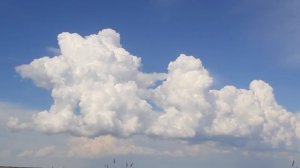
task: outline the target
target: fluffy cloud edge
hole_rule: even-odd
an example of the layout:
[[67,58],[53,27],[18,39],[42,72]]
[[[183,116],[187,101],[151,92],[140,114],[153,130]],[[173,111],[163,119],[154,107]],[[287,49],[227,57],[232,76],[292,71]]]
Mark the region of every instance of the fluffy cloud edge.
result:
[[[274,96],[273,89],[270,85],[261,80],[255,80],[251,82],[248,89],[239,89],[233,86],[225,86],[219,90],[210,90],[213,79],[203,65],[200,59],[182,54],[174,61],[169,64],[167,73],[145,73],[140,71],[141,59],[132,55],[120,45],[120,34],[110,29],[105,29],[96,34],[84,37],[74,33],[61,33],[58,38],[61,55],[36,59],[29,64],[16,67],[17,72],[24,78],[30,78],[38,86],[51,90],[54,103],[50,109],[35,114],[31,123],[20,123],[18,119],[12,118],[9,123],[9,127],[16,129],[33,129],[47,133],[60,133],[67,132],[77,136],[96,137],[100,135],[112,135],[120,137],[126,137],[138,134],[163,138],[185,139],[186,141],[202,143],[206,141],[214,141],[235,146],[247,146],[251,148],[262,145],[271,148],[279,148],[283,150],[288,150],[294,147],[300,137],[299,115],[289,112],[277,103]],[[238,143],[245,140],[245,144]]]

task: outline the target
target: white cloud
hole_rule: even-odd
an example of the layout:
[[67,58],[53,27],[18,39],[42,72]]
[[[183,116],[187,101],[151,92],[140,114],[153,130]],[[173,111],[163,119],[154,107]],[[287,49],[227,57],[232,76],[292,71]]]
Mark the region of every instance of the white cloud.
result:
[[56,147],[54,146],[47,146],[42,148],[41,148],[37,150],[26,150],[18,154],[19,157],[45,157],[51,154],[55,151]]
[[208,71],[203,67],[200,60],[190,56],[186,56],[182,54],[173,62],[169,63],[167,79],[159,86],[153,90],[154,96],[153,100],[162,109],[162,113],[158,115],[148,130],[152,134],[153,134],[165,137],[176,137],[180,138],[185,137],[192,137],[196,135],[200,123],[204,116],[209,110],[211,106],[207,98],[208,88],[212,84],[212,79],[209,75]]
[[[227,145],[245,147],[252,149],[256,146],[286,150],[295,146],[296,141],[300,139],[300,132],[299,115],[287,111],[275,101],[272,87],[263,81],[255,80],[250,83],[249,89],[239,89],[233,86],[225,86],[219,90],[211,90],[213,79],[203,65],[200,60],[192,56],[181,55],[174,61],[169,64],[167,73],[145,73],[140,71],[141,59],[132,55],[120,45],[120,35],[111,29],[105,29],[96,34],[84,37],[74,33],[62,33],[58,37],[61,55],[53,57],[45,57],[33,60],[30,64],[18,66],[16,69],[22,77],[32,79],[37,86],[51,90],[54,102],[50,109],[34,114],[31,125],[34,129],[47,133],[58,133],[67,132],[73,135],[95,137],[102,135],[110,135],[124,137],[138,134],[169,138],[182,139],[195,143],[202,143],[206,141],[212,141]],[[111,144],[105,139],[94,139],[78,138],[76,142],[86,141],[97,144],[101,141]],[[22,128],[24,123],[18,123],[16,119],[12,119],[10,126],[17,128]],[[104,145],[94,152],[98,153],[105,149]],[[75,148],[73,153],[77,153]]]
[[32,127],[32,124],[28,123],[21,123],[18,118],[14,117],[10,117],[7,122],[7,126],[13,131],[18,131],[23,129],[27,129]]
[[51,47],[47,47],[46,50],[51,53],[55,55],[60,55],[61,53],[59,48]]
[[[10,127],[11,129],[16,130],[23,129],[27,128],[30,124],[31,123],[21,123],[19,122],[19,118],[24,122],[25,121],[30,121],[31,119],[32,114],[33,114],[39,111],[35,110],[34,110],[22,107],[18,105],[7,102],[0,102],[0,131],[3,130],[5,130],[7,127],[6,122]],[[20,118],[11,117],[12,116],[18,116]]]
[[229,150],[224,148],[220,148],[216,143],[212,142],[207,142],[200,144],[190,144],[184,141],[172,140],[167,140],[155,142],[146,137],[143,137],[138,144],[136,137],[128,139],[124,139],[116,138],[110,135],[109,135],[92,138],[84,137],[72,137],[67,140],[68,148],[66,151],[66,155],[71,158],[99,158],[105,156],[135,155],[142,155],[165,156],[171,157],[194,156],[205,154],[209,150],[211,154],[216,153],[220,154],[229,152]]
[[122,139],[118,139],[108,135],[106,136],[102,136],[93,138],[81,137],[75,137],[71,138],[68,140],[69,144],[69,148],[67,154],[70,157],[91,158],[110,155],[116,155],[137,154],[153,154],[155,150],[148,148],[134,145],[132,141],[130,140]]

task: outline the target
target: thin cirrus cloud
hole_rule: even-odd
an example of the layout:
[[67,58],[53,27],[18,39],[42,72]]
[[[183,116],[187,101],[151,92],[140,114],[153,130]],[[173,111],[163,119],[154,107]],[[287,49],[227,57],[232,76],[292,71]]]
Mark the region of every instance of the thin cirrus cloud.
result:
[[34,114],[31,122],[23,123],[12,117],[8,122],[8,126],[13,129],[31,129],[47,133],[69,133],[75,136],[94,137],[105,135],[112,135],[118,137],[127,137],[135,135],[142,135],[161,138],[180,139],[195,143],[202,143],[207,140],[231,146],[235,141],[243,140],[243,146],[259,145],[269,148],[278,148],[284,150],[292,148],[300,137],[299,114],[289,112],[277,103],[274,96],[272,87],[264,81],[256,80],[251,82],[248,89],[240,89],[233,86],[225,86],[219,90],[211,89],[213,78],[202,64],[200,59],[182,54],[168,65],[168,73],[145,73],[140,70],[141,58],[132,55],[120,45],[120,34],[110,29],[103,29],[99,33],[83,37],[75,33],[61,33],[58,38],[61,54],[54,57],[44,57],[34,60],[30,63],[16,67],[16,71],[24,78],[32,79],[35,85],[50,90],[53,101],[51,108]]

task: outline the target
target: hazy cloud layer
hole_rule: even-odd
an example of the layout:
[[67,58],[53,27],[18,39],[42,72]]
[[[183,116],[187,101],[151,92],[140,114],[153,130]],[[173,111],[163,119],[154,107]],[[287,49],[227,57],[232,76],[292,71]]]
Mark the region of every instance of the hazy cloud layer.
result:
[[68,140],[69,148],[67,154],[67,156],[72,157],[87,158],[91,158],[108,155],[116,155],[137,154],[153,154],[154,150],[150,148],[143,147],[134,145],[130,140],[123,139],[121,140],[108,135],[106,136],[102,136],[93,138],[81,137],[73,137]]
[[[138,134],[166,138],[184,139],[194,143],[202,143],[206,141],[215,141],[222,144],[253,148],[257,145],[269,148],[290,149],[300,138],[300,128],[299,115],[287,111],[275,101],[272,87],[264,81],[256,80],[251,82],[248,89],[240,89],[233,86],[225,86],[219,90],[211,90],[213,78],[202,64],[201,60],[191,56],[181,55],[169,64],[167,73],[145,73],[140,71],[141,59],[132,55],[120,45],[120,35],[111,29],[105,29],[96,34],[84,37],[74,33],[63,33],[58,36],[58,40],[61,54],[54,57],[44,57],[33,60],[30,64],[18,66],[16,70],[24,78],[31,78],[37,86],[51,90],[54,102],[49,110],[42,111],[33,115],[31,123],[21,123],[14,117],[9,122],[9,126],[14,129],[23,129],[28,128],[47,133],[61,133],[65,132],[80,136],[95,137],[101,135],[110,135],[124,137]],[[80,139],[76,141],[83,141],[86,139]]]
[[48,155],[53,154],[51,153],[55,151],[55,146],[47,146],[45,147],[44,147],[35,151],[36,150],[26,150],[19,154],[17,155],[20,157],[46,157]]

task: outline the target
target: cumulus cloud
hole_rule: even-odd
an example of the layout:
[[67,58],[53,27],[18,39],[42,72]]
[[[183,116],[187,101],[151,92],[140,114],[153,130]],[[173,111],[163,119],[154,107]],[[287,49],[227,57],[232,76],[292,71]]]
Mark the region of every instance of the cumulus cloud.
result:
[[[120,35],[112,29],[104,29],[98,33],[84,37],[74,33],[61,33],[58,38],[61,54],[53,57],[44,57],[34,60],[29,64],[19,66],[15,69],[24,78],[30,78],[39,87],[51,90],[51,95],[54,102],[49,110],[42,111],[33,115],[31,123],[23,125],[16,118],[10,121],[10,127],[20,129],[28,125],[39,131],[47,133],[61,133],[66,132],[79,136],[96,137],[100,135],[110,135],[122,137],[126,137],[138,134],[163,138],[183,139],[193,143],[202,143],[206,141],[213,141],[223,144],[238,146],[246,146],[250,148],[260,145],[272,148],[288,149],[293,146],[300,137],[299,115],[289,112],[277,103],[274,96],[272,87],[264,81],[256,80],[251,82],[248,89],[240,89],[233,86],[225,86],[219,90],[210,89],[214,79],[205,68],[200,59],[182,54],[169,64],[167,73],[146,73],[141,71],[141,59],[131,54],[120,45]],[[76,141],[86,141],[82,138]]]

